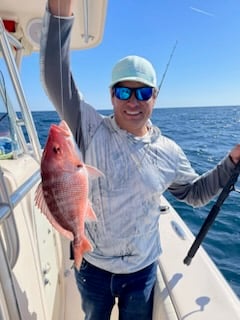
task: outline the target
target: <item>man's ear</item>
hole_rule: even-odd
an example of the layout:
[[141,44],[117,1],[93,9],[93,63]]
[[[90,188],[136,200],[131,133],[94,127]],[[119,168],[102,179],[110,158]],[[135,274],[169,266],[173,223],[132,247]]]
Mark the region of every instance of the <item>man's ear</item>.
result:
[[112,99],[114,96],[114,92],[113,88],[110,88],[110,93]]
[[110,90],[110,92],[111,102],[113,106],[114,100],[113,102],[114,98],[114,91],[111,87]]
[[157,88],[155,88],[154,91],[154,97],[157,98],[160,90]]

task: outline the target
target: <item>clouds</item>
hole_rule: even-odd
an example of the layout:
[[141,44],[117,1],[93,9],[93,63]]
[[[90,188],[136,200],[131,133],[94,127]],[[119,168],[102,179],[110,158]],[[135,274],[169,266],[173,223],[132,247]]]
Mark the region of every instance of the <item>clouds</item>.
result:
[[190,7],[191,10],[199,13],[205,15],[213,17],[215,15],[211,13],[195,7]]

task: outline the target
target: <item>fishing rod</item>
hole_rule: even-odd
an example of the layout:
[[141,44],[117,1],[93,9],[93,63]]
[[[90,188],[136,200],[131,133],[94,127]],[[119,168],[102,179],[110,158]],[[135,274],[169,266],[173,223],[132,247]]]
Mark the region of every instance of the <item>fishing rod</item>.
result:
[[174,45],[173,48],[169,57],[169,59],[166,65],[165,70],[163,74],[162,78],[158,87],[158,94],[161,88],[166,75],[170,64],[176,48],[178,43],[177,39]]
[[183,260],[184,264],[189,265],[190,265],[192,259],[196,253],[203,240],[209,229],[213,223],[219,212],[221,207],[225,200],[229,195],[231,191],[236,191],[234,186],[237,181],[238,177],[240,173],[240,160],[236,165],[228,181],[222,190],[216,202],[213,206],[209,213],[193,243],[187,255]]

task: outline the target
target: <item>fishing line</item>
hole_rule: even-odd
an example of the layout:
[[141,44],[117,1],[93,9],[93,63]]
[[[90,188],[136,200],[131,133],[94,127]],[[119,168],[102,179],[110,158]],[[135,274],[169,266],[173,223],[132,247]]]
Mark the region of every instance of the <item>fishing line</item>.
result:
[[61,38],[61,15],[60,17],[61,7],[60,0],[58,0],[58,29],[59,47],[59,61],[60,79],[60,83],[61,101],[61,105],[62,117],[64,120],[64,116],[63,99],[63,81],[62,74],[63,76],[62,63],[62,53],[61,49],[62,45]]

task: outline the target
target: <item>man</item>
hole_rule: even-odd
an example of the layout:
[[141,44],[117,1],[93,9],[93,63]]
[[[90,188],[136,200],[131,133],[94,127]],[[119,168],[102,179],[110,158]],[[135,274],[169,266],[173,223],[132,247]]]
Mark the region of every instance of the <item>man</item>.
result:
[[72,1],[64,0],[49,0],[43,27],[41,46],[41,69],[44,85],[60,116],[66,120],[72,131],[78,144],[85,162],[98,168],[104,173],[105,177],[91,182],[90,191],[90,199],[97,217],[97,222],[86,223],[86,233],[94,248],[93,252],[86,253],[79,271],[75,270],[77,283],[82,299],[82,306],[88,320],[108,320],[117,296],[120,318],[124,320],[137,319],[152,319],[153,291],[156,278],[156,263],[161,251],[158,228],[160,197],[167,188],[175,197],[192,205],[199,206],[205,204],[220,191],[230,176],[233,169],[240,158],[240,147],[236,146],[213,170],[201,176],[194,171],[182,150],[175,142],[161,135],[160,130],[151,124],[150,118],[158,94],[156,73],[150,62],[140,56],[129,56],[119,60],[113,69],[110,87],[110,96],[115,115],[108,117],[103,117],[84,101],[75,84],[69,67],[69,49],[70,35],[74,17],[72,13]]

